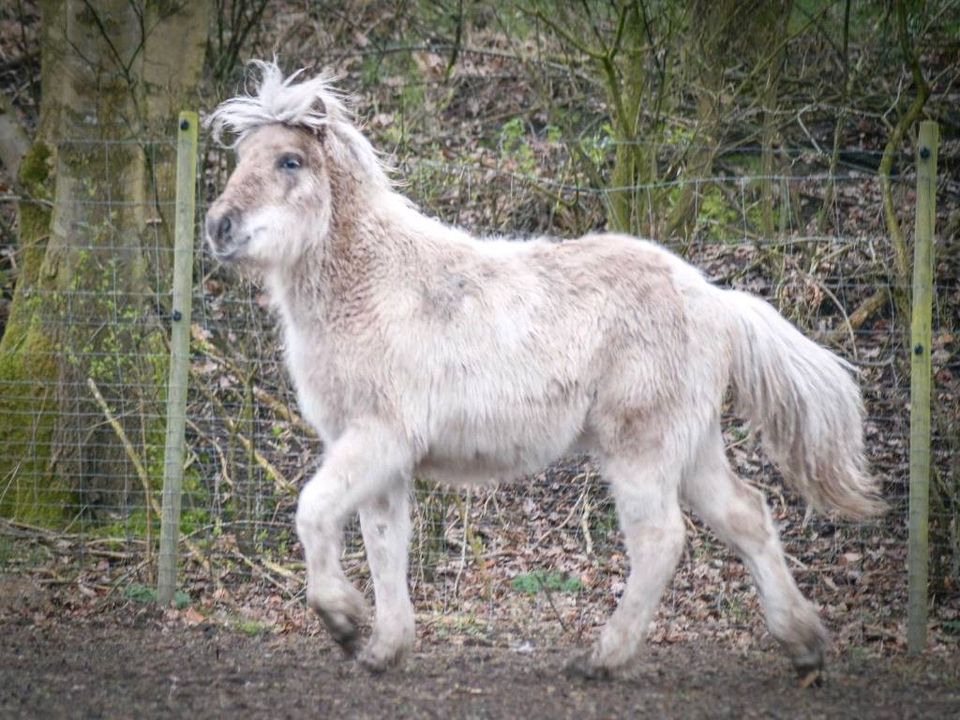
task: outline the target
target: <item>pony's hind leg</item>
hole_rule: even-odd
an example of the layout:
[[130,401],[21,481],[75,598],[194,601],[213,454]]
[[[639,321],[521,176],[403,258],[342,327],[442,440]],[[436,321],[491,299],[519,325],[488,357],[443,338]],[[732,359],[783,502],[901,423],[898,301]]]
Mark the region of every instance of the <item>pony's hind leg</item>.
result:
[[345,520],[361,506],[380,494],[390,491],[393,484],[405,484],[411,465],[408,452],[401,443],[396,442],[384,427],[353,427],[326,448],[323,464],[315,475],[304,487],[299,498],[296,517],[297,532],[304,549],[307,574],[307,602],[322,618],[331,634],[349,656],[358,650],[358,628],[366,614],[366,605],[362,595],[347,579],[340,564],[343,530]]
[[414,614],[407,587],[408,556],[411,527],[407,478],[391,483],[390,489],[360,507],[360,523],[375,593],[375,619],[372,637],[359,656],[360,663],[371,672],[380,672],[399,663],[412,648],[414,637]]
[[624,669],[636,654],[646,634],[664,588],[672,576],[680,557],[685,539],[685,529],[678,499],[679,472],[664,465],[616,459],[605,462],[602,471],[611,486],[630,564],[630,569],[624,592],[616,610],[608,620],[590,654],[571,669],[590,677],[604,678]]
[[789,655],[796,669],[802,677],[819,677],[829,636],[811,603],[803,597],[787,567],[781,545],[762,494],[734,474],[726,459],[718,425],[704,440],[697,462],[683,479],[682,496],[715,533],[742,558],[755,580],[769,630]]

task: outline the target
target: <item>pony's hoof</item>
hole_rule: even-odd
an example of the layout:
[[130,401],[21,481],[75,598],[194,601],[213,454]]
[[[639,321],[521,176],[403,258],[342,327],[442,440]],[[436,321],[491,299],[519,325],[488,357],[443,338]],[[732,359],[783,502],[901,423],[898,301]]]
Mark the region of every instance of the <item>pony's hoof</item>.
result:
[[574,659],[567,664],[565,668],[565,673],[569,678],[597,681],[605,681],[610,680],[615,676],[610,667],[596,661],[591,653],[587,653]]
[[360,646],[359,626],[342,613],[333,613],[317,610],[333,640],[340,646],[346,657],[351,658],[357,654]]
[[415,628],[412,608],[408,608],[397,616],[390,616],[390,620],[382,619],[375,624],[370,638],[358,658],[360,665],[371,673],[378,674],[399,666],[412,651],[415,638]]
[[824,664],[824,654],[822,650],[818,648],[817,650],[803,657],[794,659],[793,663],[799,679],[799,687],[803,688],[814,687],[820,687],[825,683]]
[[406,654],[403,648],[395,649],[389,648],[370,642],[357,657],[359,663],[364,669],[373,674],[380,674],[399,666]]
[[360,634],[359,629],[366,615],[366,605],[362,594],[350,585],[344,585],[335,593],[331,592],[319,597],[308,590],[308,603],[320,616],[332,637],[337,642],[348,657],[354,657],[359,649]]
[[799,679],[798,686],[801,688],[818,687],[822,687],[825,681],[825,677],[822,668],[816,668],[805,673],[798,670]]

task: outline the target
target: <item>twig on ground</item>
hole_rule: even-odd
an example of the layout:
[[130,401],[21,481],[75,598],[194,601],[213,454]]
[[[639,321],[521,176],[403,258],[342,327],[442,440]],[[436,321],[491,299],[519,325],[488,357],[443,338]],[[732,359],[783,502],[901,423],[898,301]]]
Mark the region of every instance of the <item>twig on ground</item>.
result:
[[557,618],[562,630],[566,633],[571,633],[570,629],[566,624],[563,619],[553,600],[553,593],[546,583],[541,583],[541,588],[543,589],[548,601],[549,606]]
[[890,293],[886,287],[881,287],[861,303],[847,318],[846,327],[839,327],[823,336],[822,340],[829,343],[839,342],[848,331],[851,335],[858,330],[877,312],[886,305]]
[[[238,550],[234,550],[233,555],[285,594],[291,595],[296,594],[283,583],[275,578],[263,567],[252,560]],[[266,565],[262,558],[261,564]],[[273,567],[280,567],[275,565]]]

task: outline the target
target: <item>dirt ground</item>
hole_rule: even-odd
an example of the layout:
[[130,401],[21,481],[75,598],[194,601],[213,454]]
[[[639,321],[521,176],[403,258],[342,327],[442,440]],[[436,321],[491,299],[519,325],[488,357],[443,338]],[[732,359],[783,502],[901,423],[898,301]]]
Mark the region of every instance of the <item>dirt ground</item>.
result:
[[43,591],[8,577],[0,585],[0,717],[5,718],[315,717],[326,718],[491,718],[750,717],[805,717],[935,718],[960,716],[960,658],[933,654],[915,660],[896,655],[833,657],[824,687],[800,689],[784,656],[759,647],[736,649],[713,642],[651,644],[631,678],[600,682],[572,679],[565,674],[565,665],[579,650],[531,636],[518,643],[421,642],[405,668],[374,678],[357,667],[323,636],[291,632],[275,634],[268,630],[253,635],[219,625],[175,622],[153,606],[109,606],[95,619],[50,618],[34,612]]

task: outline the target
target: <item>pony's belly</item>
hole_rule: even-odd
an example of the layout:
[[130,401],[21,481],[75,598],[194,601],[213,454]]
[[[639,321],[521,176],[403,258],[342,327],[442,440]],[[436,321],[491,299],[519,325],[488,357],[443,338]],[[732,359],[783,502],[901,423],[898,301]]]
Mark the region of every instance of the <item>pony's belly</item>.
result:
[[417,473],[424,477],[454,484],[492,483],[512,480],[537,471],[567,453],[577,442],[581,433],[581,423],[568,416],[549,423],[520,423],[492,422],[479,426],[473,423],[463,424],[453,421],[436,432],[417,468]]

